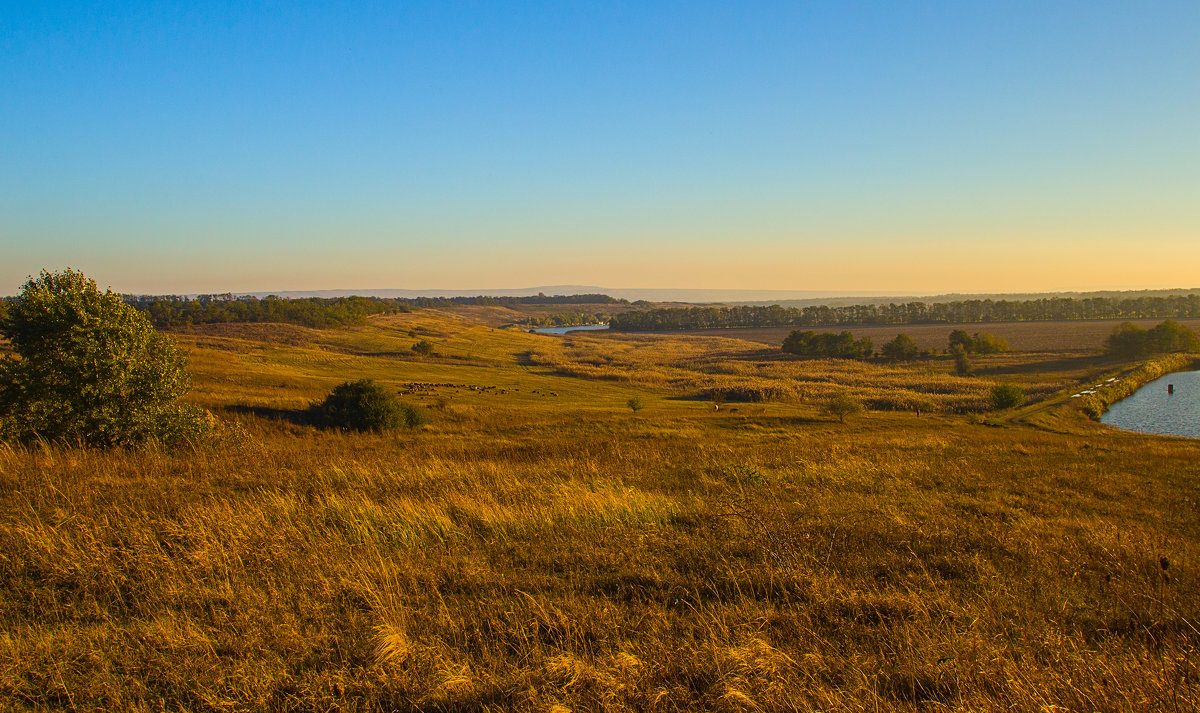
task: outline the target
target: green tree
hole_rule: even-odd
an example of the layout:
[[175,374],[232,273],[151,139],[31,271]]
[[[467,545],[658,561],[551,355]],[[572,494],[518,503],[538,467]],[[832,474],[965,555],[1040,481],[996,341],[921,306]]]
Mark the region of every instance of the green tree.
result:
[[957,329],[952,331],[949,337],[949,349],[953,352],[956,346],[969,353],[974,347],[973,339],[965,330]]
[[643,409],[645,406],[643,399],[637,395],[627,400],[627,406],[635,413]]
[[1157,353],[1191,352],[1200,351],[1200,340],[1194,331],[1172,320],[1166,320],[1147,331],[1146,336],[1150,350]]
[[795,330],[788,335],[781,348],[785,352],[805,356],[853,359],[862,359],[870,357],[873,351],[873,344],[868,336],[856,341],[850,331],[818,333],[810,330],[805,331]]
[[989,332],[976,332],[971,341],[972,345],[970,351],[982,354],[986,354],[1006,352],[1010,349],[1007,340],[997,337]]
[[338,385],[321,403],[313,405],[310,410],[315,420],[323,425],[351,430],[387,430],[405,427],[412,428],[428,422],[424,410],[401,403],[385,388],[368,378]]
[[43,271],[38,278],[27,280],[20,295],[10,304],[0,328],[17,355],[0,359],[0,438],[24,442],[40,439],[105,447],[155,441],[166,442],[200,437],[209,423],[200,410],[176,403],[189,387],[185,356],[168,337],[157,332],[146,317],[110,291],[101,292],[94,281],[71,269],[58,273]]
[[999,410],[1018,407],[1024,404],[1026,399],[1024,391],[1019,385],[1010,384],[998,384],[993,387],[990,393],[989,398],[991,404],[994,409]]
[[1130,322],[1123,322],[1115,328],[1105,341],[1105,351],[1111,355],[1123,358],[1136,358],[1148,354],[1148,345],[1146,335],[1146,330]]
[[881,353],[884,357],[895,360],[910,360],[915,358],[920,355],[920,349],[914,340],[908,334],[900,333],[892,340],[883,345],[881,349]]
[[428,356],[433,354],[434,350],[433,344],[425,340],[420,340],[411,347],[412,351],[417,354],[423,356]]
[[955,362],[955,374],[961,376],[969,376],[973,374],[973,367],[968,357],[968,351],[961,343],[953,342],[950,350]]
[[845,394],[839,394],[826,404],[823,410],[828,414],[837,417],[840,423],[844,423],[847,417],[861,412],[866,409],[861,402]]

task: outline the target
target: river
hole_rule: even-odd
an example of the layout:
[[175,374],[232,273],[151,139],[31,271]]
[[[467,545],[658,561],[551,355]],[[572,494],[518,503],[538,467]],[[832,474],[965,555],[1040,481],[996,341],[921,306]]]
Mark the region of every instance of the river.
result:
[[[1130,396],[1112,405],[1102,417],[1102,422],[1125,430],[1157,434],[1200,438],[1200,371],[1173,372],[1144,385]],[[1169,386],[1173,388],[1173,393],[1169,393]]]

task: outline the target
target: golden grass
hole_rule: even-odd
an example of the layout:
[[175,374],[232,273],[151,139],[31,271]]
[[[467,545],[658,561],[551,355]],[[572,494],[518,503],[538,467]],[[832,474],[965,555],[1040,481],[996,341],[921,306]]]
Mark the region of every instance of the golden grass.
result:
[[[0,708],[15,710],[598,710],[1195,710],[1200,700],[1200,576],[1200,443],[1117,432],[1082,420],[1068,433],[973,423],[946,410],[932,417],[880,410],[840,423],[821,417],[807,388],[929,392],[946,383],[945,405],[972,393],[976,385],[929,369],[772,360],[737,342],[688,339],[566,340],[484,328],[429,311],[387,318],[369,327],[268,340],[247,332],[190,336],[200,403],[297,408],[339,380],[371,375],[395,386],[414,381],[459,384],[428,429],[384,435],[324,432],[243,413],[223,442],[182,452],[0,448]],[[687,398],[708,380],[797,382],[795,401],[713,408]],[[434,330],[454,349],[476,340],[470,359],[456,353],[424,359],[400,352],[415,328]],[[1029,384],[1070,384],[1075,377],[1034,372]],[[635,416],[622,403],[630,394],[646,395],[649,406]],[[507,394],[466,388],[504,384]]]

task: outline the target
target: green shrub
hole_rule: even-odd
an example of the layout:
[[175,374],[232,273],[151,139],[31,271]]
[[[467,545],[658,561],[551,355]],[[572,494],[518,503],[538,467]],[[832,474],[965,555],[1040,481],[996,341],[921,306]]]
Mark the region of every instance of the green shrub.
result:
[[997,410],[1000,410],[1019,407],[1025,403],[1025,395],[1024,391],[1020,386],[1013,384],[997,384],[992,389],[989,397],[992,407]]
[[844,394],[839,394],[823,407],[824,412],[838,418],[839,422],[844,423],[847,417],[861,412],[865,410],[865,406],[859,401],[851,397]]
[[27,281],[20,295],[8,305],[0,330],[17,356],[0,358],[0,439],[21,442],[42,440],[103,447],[151,442],[197,441],[210,430],[211,422],[200,410],[176,402],[190,388],[185,355],[142,314],[111,291],[100,292],[94,280],[70,269],[60,273],[42,272],[38,278]]
[[363,379],[352,382],[346,382],[334,388],[324,401],[311,407],[311,412],[316,422],[331,427],[363,431],[418,427],[429,421],[425,410],[399,402],[388,390],[371,380]]
[[897,360],[909,360],[916,359],[920,354],[920,349],[914,340],[908,334],[900,333],[895,338],[884,345],[881,350],[881,355],[888,359]]

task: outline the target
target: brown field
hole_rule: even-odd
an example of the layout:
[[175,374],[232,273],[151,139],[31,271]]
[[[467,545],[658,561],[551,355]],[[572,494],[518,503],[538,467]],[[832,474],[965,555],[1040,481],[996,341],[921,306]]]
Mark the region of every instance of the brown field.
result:
[[[854,327],[846,328],[858,338],[870,337],[877,349],[900,333],[909,334],[922,349],[946,350],[950,332],[960,328],[970,333],[985,331],[1007,340],[1012,350],[1034,352],[1061,351],[1093,351],[1101,348],[1105,339],[1121,321],[1117,320],[1074,320],[1050,322],[1024,322]],[[794,328],[761,328],[698,330],[661,333],[675,335],[716,336],[757,342],[779,347]],[[1153,327],[1163,319],[1138,319],[1130,321],[1144,328]],[[1200,319],[1187,318],[1175,320],[1200,332]],[[815,331],[842,331],[841,327],[811,328]]]
[[[203,327],[176,336],[191,353],[192,402],[212,410],[221,428],[214,440],[188,448],[99,451],[51,445],[0,448],[0,711],[554,711],[1197,711],[1200,693],[1200,441],[1122,433],[1089,420],[1064,395],[1081,382],[1133,368],[1083,351],[1077,333],[1063,350],[980,356],[976,378],[955,377],[946,358],[896,364],[797,359],[732,336],[533,335],[434,310],[419,310],[339,331],[251,324]],[[315,429],[295,416],[341,380],[371,377],[430,409],[431,423],[420,430],[363,434]],[[1020,383],[1033,400],[1025,410],[988,413],[986,393],[999,380]],[[840,423],[821,408],[834,396],[851,395],[871,408]],[[715,407],[700,395],[714,387],[763,398]],[[433,356],[410,351],[417,338],[434,342]]]

